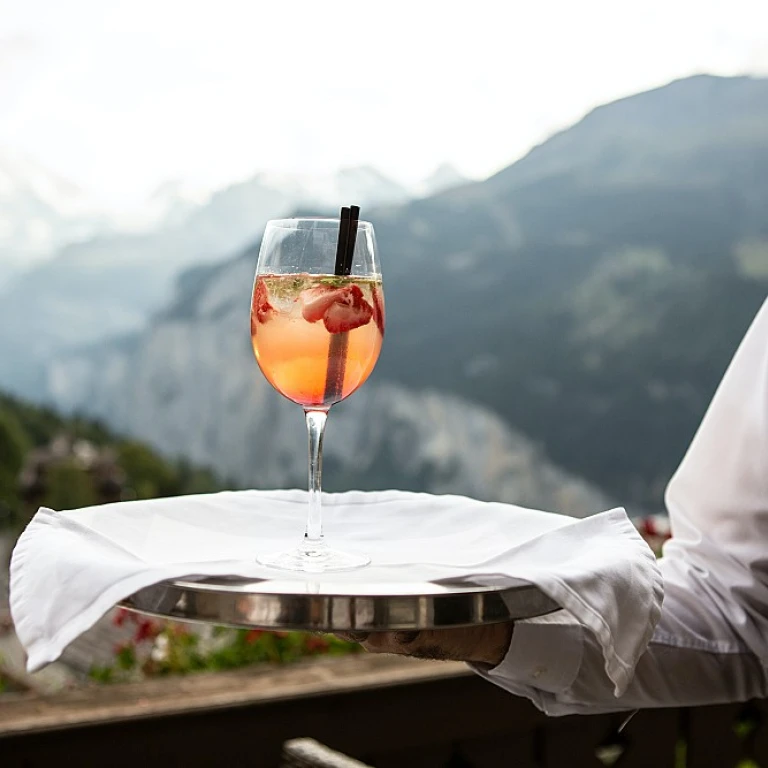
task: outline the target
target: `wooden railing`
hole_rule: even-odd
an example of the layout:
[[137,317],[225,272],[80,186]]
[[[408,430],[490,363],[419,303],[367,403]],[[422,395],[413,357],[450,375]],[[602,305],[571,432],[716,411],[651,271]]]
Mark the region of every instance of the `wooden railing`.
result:
[[239,672],[183,677],[130,685],[96,686],[48,697],[30,694],[0,696],[0,767],[7,768],[63,765],[145,768],[177,766],[247,766],[251,768],[278,768],[283,742],[296,737],[309,737],[376,768],[599,768],[608,764],[621,768],[734,768],[747,759],[768,768],[768,708],[764,702],[683,710],[651,710],[638,713],[620,734],[616,733],[624,715],[547,718],[529,704],[490,685],[457,664],[420,662],[392,657],[360,656],[278,668],[255,668]]

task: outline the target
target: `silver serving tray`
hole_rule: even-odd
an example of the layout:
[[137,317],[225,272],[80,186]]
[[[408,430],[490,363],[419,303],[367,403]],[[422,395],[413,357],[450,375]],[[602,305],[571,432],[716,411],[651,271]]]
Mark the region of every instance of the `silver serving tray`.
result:
[[380,584],[338,584],[297,580],[259,580],[236,578],[206,578],[198,580],[172,580],[142,589],[120,603],[131,610],[165,618],[247,628],[320,631],[327,632],[356,630],[365,631],[414,630],[481,625],[535,617],[555,611],[560,607],[536,587],[526,582],[509,580],[502,586],[485,586],[466,582],[428,582]]

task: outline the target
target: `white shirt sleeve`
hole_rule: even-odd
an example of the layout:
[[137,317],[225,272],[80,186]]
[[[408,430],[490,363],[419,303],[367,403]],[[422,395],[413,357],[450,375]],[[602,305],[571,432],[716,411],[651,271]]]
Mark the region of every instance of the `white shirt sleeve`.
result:
[[532,700],[540,709],[555,715],[653,707],[697,705],[768,697],[768,300],[763,306],[741,344],[722,381],[683,462],[668,486],[666,497],[673,537],[665,546],[661,562],[665,591],[662,615],[648,649],[638,663],[633,682],[621,698],[614,697],[612,684],[605,674],[601,650],[591,634],[579,626],[565,612],[516,624],[507,657],[496,668],[476,671],[499,686]]

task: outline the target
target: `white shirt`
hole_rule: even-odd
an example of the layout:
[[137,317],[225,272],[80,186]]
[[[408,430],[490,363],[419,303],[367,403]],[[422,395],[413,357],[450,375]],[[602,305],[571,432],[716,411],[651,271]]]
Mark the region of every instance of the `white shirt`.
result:
[[647,651],[639,661],[633,682],[621,698],[614,697],[613,686],[605,674],[602,653],[593,636],[563,612],[516,624],[508,654],[498,667],[478,673],[510,692],[527,697],[545,713],[557,715],[652,707],[698,705],[768,697],[768,305],[766,301],[742,342],[723,379],[683,461],[667,488],[666,499],[673,537],[664,547],[661,563],[665,592],[662,616]]

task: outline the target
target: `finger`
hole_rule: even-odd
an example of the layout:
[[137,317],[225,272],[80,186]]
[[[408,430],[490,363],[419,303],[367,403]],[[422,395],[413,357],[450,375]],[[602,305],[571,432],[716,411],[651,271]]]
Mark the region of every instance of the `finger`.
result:
[[429,659],[483,662],[495,665],[501,661],[510,645],[513,623],[476,627],[435,630],[424,630],[415,634],[411,632],[373,632],[362,644],[368,652],[400,654]]
[[407,655],[419,658],[442,660],[454,658],[452,643],[446,647],[445,641],[440,632],[430,631],[410,632],[379,632],[371,634],[362,646],[371,653],[385,653]]

